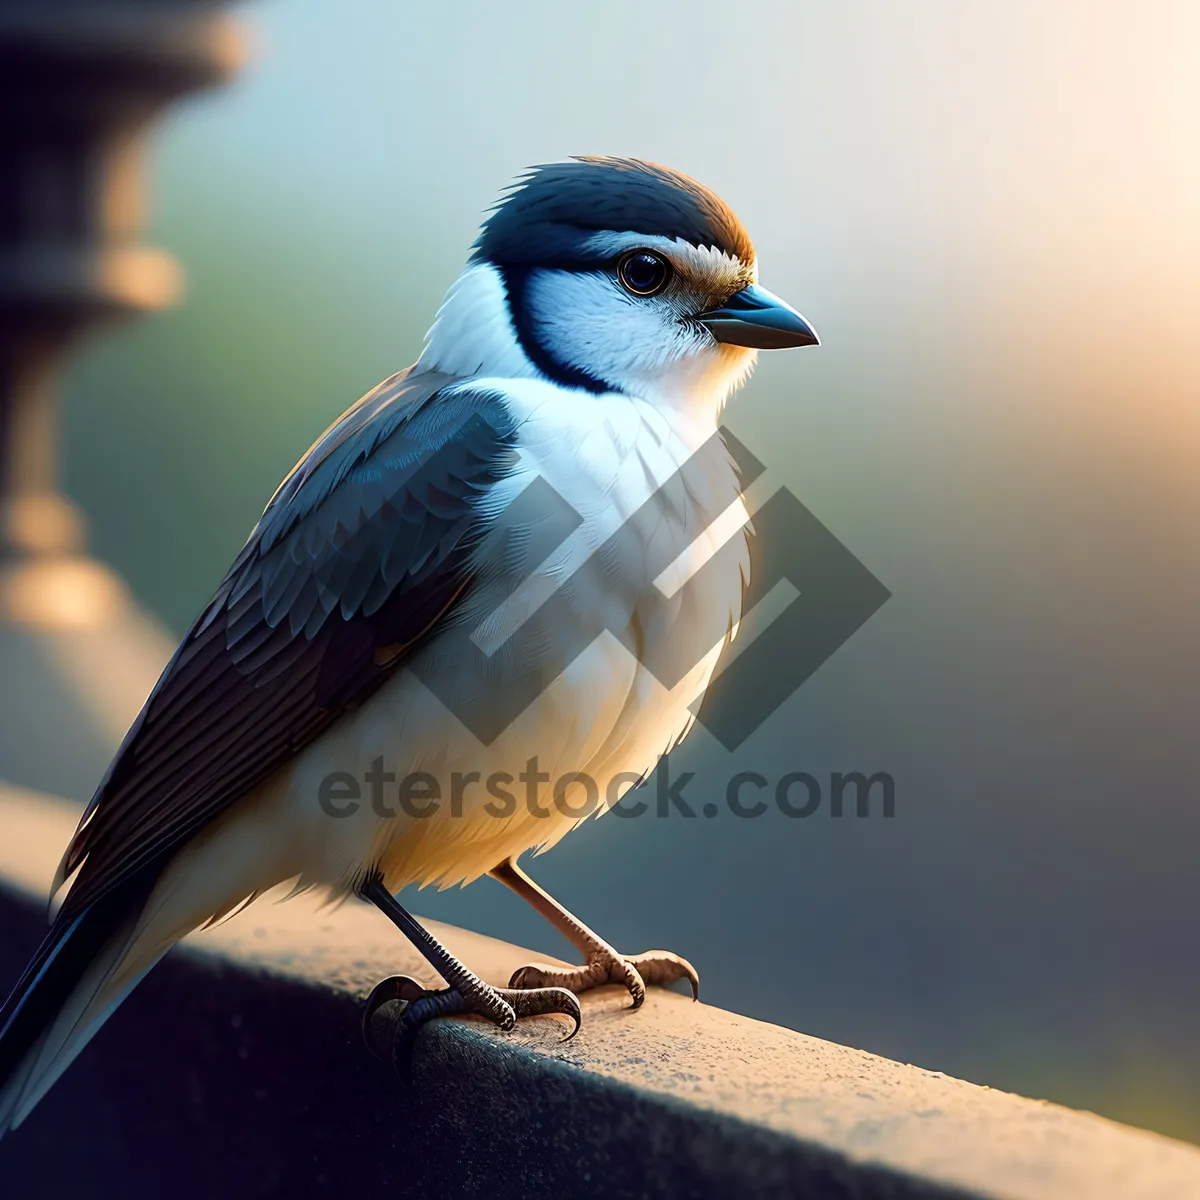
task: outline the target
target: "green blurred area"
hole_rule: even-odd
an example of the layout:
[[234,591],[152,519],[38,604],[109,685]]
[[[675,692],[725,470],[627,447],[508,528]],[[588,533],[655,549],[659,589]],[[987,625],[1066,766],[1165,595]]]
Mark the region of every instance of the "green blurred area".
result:
[[[737,756],[726,756],[699,731],[675,757],[698,774],[697,805],[734,770],[887,770],[897,779],[896,819],[599,822],[536,863],[538,878],[624,950],[667,944],[698,963],[707,1000],[891,1056],[1200,1141],[1200,966],[1196,965],[1200,662],[1196,395],[1200,393],[1195,79],[1182,50],[1196,14],[1164,2],[1128,22],[1115,6],[849,5],[826,11],[767,5],[737,17],[720,5],[611,8],[605,15],[464,6],[453,14],[279,1],[254,8],[262,49],[244,81],[179,116],[157,143],[151,237],[184,262],[190,291],[181,308],[95,342],[72,370],[66,405],[65,485],[91,519],[93,547],[179,632],[207,598],[276,484],[328,421],[375,382],[413,360],[441,296],[462,264],[480,212],[523,165],[574,152],[640,153],[692,172],[724,193],[756,236],[765,283],[804,310],[824,337],[819,353],[770,357],[728,414],[733,429],[893,592],[893,598]],[[556,952],[539,922],[486,880],[465,892],[419,896],[416,910]],[[727,72],[689,69],[730,53],[756,61],[731,92]]]

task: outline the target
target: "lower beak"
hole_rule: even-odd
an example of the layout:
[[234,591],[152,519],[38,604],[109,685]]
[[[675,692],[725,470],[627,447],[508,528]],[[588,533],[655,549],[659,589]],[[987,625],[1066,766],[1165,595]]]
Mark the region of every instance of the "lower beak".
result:
[[783,300],[759,285],[752,284],[735,293],[723,306],[701,314],[696,318],[718,342],[758,349],[777,349],[820,344],[817,335],[805,319]]

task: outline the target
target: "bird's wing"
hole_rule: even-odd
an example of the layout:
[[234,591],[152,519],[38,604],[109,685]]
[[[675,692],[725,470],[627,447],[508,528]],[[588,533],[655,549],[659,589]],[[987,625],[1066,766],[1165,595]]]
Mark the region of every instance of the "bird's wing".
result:
[[404,662],[408,651],[443,621],[471,586],[470,552],[483,526],[476,501],[514,462],[514,428],[500,396],[447,385],[461,382],[437,373],[401,373],[375,388],[331,426],[283,482],[207,609],[192,626],[134,724],[86,812],[60,866],[56,887],[78,870],[59,917],[80,911],[133,872],[168,855],[199,828],[286,762],[342,714],[360,703]]

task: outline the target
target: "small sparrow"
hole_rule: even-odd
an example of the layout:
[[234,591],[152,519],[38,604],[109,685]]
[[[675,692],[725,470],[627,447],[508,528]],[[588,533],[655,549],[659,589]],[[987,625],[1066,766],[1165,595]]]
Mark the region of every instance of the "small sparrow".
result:
[[[758,350],[818,344],[801,315],[757,283],[758,264],[748,233],[723,201],[685,174],[635,159],[588,157],[531,169],[488,214],[465,270],[449,290],[416,364],[381,383],[334,421],[282,483],[208,605],[188,631],[89,803],[53,884],[64,896],[47,936],[0,1012],[0,1134],[22,1121],[126,995],[175,942],[281,884],[371,901],[407,935],[449,986],[430,992],[408,978],[385,979],[368,1001],[367,1020],[386,1001],[402,1001],[396,1031],[404,1038],[432,1015],[470,1011],[508,1030],[523,1015],[561,1012],[579,1023],[578,991],[613,981],[641,1005],[646,985],[699,980],[685,959],[659,950],[625,958],[565,910],[516,865],[522,852],[555,844],[584,815],[610,806],[686,734],[724,644],[737,628],[749,568],[739,475],[717,429],[726,398],[749,375]],[[490,987],[449,954],[393,897],[408,884],[469,882],[486,873],[521,895],[568,937],[586,960],[574,970],[529,964],[503,988]],[[395,779],[399,795],[386,801],[345,781]],[[732,512],[734,536],[720,539],[716,518]]]

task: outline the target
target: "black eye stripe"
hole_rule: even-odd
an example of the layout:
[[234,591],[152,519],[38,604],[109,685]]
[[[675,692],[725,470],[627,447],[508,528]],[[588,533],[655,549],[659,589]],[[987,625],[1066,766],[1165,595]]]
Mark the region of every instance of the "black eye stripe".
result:
[[[533,319],[527,295],[532,272],[531,268],[503,268],[500,273],[504,285],[506,298],[517,339],[528,358],[546,377],[564,386],[581,388],[594,393],[602,393],[614,389],[607,383],[582,369],[561,361],[543,344]],[[581,271],[597,271],[597,264],[581,264],[575,269]]]
[[659,254],[645,249],[637,249],[628,252],[619,259],[617,265],[618,280],[626,291],[635,296],[646,297],[659,293],[666,287],[673,275],[671,264]]

